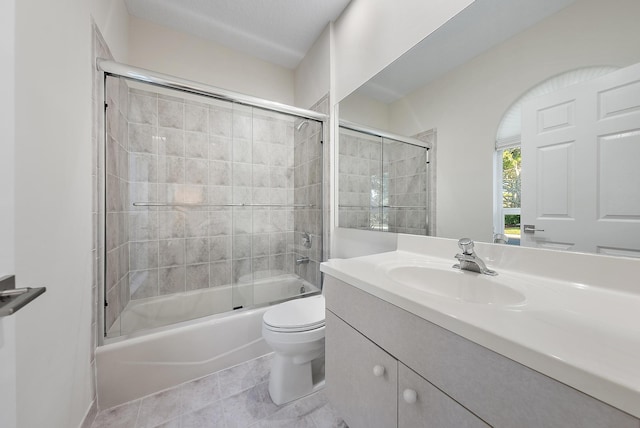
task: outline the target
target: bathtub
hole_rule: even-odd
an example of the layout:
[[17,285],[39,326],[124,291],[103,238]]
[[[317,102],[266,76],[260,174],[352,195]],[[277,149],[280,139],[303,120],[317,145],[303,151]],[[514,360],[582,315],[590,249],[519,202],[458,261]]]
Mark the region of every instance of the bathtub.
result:
[[[316,287],[294,275],[282,275],[278,277],[257,281],[252,285],[246,284],[233,287],[219,287],[140,301],[132,301],[122,313],[120,324],[135,332],[96,348],[96,364],[98,403],[99,409],[106,409],[203,376],[218,371],[271,352],[261,335],[262,317],[268,306],[251,309],[232,310],[232,303],[245,302],[251,297],[254,305],[262,305],[300,295],[300,287],[305,286],[305,294],[315,294],[319,291]],[[222,313],[205,316],[215,309]],[[189,321],[182,320],[196,318]]]
[[261,306],[275,302],[283,301],[292,297],[318,292],[318,288],[294,274],[282,274],[252,281],[248,278],[241,277],[239,284],[232,286],[224,286],[200,289],[187,292],[130,301],[109,330],[107,337],[114,338],[173,324],[184,321],[232,311],[235,308],[243,308]]

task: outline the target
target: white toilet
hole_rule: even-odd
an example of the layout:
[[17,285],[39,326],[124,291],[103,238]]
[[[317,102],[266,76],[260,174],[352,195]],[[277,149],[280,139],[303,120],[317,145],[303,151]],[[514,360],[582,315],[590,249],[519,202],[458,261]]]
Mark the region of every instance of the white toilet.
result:
[[306,298],[297,299],[280,304],[264,313],[262,328],[262,336],[275,353],[272,364],[269,382],[269,392],[272,400],[275,404],[280,405],[309,394],[324,386],[324,355],[325,333],[325,296],[319,295]]

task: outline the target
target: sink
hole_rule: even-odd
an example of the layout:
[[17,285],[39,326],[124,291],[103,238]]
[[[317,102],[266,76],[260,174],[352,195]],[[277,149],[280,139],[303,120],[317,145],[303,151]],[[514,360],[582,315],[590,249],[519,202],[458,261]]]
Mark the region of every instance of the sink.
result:
[[394,282],[423,292],[468,303],[495,305],[516,305],[524,302],[527,298],[521,292],[501,282],[500,276],[492,277],[472,272],[434,266],[411,265],[409,266],[396,266],[385,269],[385,275]]

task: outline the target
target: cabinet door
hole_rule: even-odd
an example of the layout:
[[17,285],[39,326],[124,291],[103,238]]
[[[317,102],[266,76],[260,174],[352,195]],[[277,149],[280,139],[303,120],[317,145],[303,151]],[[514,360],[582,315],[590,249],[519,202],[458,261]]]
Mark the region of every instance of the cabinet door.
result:
[[398,367],[398,428],[417,428],[421,427],[438,428],[485,428],[489,426],[465,408],[407,367],[399,362]]
[[397,360],[391,356],[328,310],[326,316],[326,364],[326,389],[329,400],[350,428],[393,428],[397,426]]

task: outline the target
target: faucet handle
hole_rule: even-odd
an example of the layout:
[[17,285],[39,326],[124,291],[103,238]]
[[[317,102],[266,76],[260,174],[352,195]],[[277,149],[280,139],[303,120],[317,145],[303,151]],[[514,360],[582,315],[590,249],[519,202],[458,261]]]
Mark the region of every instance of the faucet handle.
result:
[[474,242],[469,238],[463,238],[459,239],[458,244],[459,248],[463,251],[463,254],[469,255],[473,254]]
[[302,238],[302,243],[305,248],[311,248],[312,244],[311,243],[311,237],[309,233],[308,232],[304,232]]

